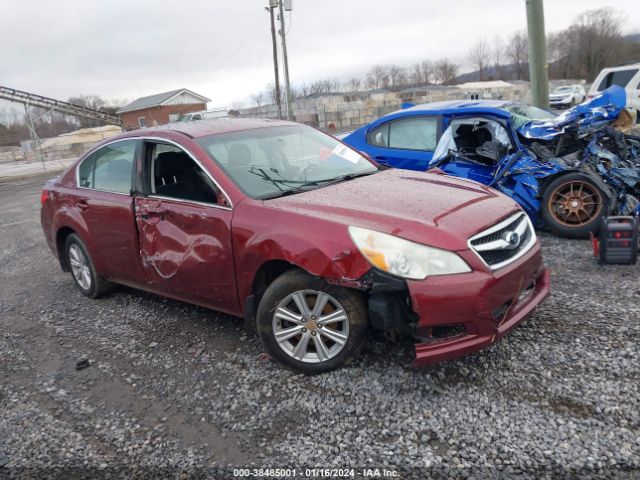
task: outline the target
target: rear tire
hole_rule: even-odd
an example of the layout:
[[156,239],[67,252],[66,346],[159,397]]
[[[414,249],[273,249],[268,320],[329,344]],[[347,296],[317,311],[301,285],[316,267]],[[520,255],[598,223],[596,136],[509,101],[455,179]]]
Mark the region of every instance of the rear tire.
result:
[[65,253],[72,277],[76,285],[82,294],[90,298],[94,299],[99,297],[111,290],[113,284],[98,277],[93,263],[84,244],[76,234],[71,234],[66,238],[65,245]]
[[584,238],[591,232],[596,232],[600,225],[601,218],[605,215],[606,208],[606,196],[594,182],[583,174],[577,172],[559,176],[548,185],[544,190],[541,210],[542,218],[549,229],[558,236],[573,238]]
[[363,346],[367,328],[367,312],[365,298],[360,292],[332,285],[320,278],[312,276],[300,270],[289,270],[273,281],[264,294],[259,305],[257,315],[257,330],[269,355],[279,364],[289,369],[307,374],[316,374],[330,371],[347,363],[357,356]]

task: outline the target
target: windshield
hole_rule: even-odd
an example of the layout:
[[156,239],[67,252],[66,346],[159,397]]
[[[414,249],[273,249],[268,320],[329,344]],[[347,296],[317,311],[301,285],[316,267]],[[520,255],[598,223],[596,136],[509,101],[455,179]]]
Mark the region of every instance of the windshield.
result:
[[556,88],[553,92],[554,94],[571,93],[573,89],[574,88],[570,87],[564,86],[566,87],[560,87]]
[[534,106],[523,104],[512,104],[504,107],[504,109],[511,113],[511,121],[515,129],[532,120],[547,120],[557,117],[554,113]]
[[313,188],[344,179],[377,172],[378,168],[357,152],[339,142],[332,137],[305,125],[289,125],[255,129],[209,136],[196,139],[234,182],[251,198],[267,198],[295,192],[308,188]]

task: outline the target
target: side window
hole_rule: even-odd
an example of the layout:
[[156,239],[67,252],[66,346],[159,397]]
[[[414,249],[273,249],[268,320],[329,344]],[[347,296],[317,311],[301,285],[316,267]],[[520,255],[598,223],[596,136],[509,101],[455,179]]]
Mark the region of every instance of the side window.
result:
[[176,146],[160,143],[147,143],[147,150],[151,152],[149,161],[150,165],[149,188],[152,194],[176,199],[209,203],[224,206],[229,206],[227,199],[203,169],[184,151]]
[[436,149],[437,131],[437,118],[416,117],[414,118],[407,118],[398,120],[390,124],[389,139],[389,147],[394,148],[432,151]]
[[368,143],[374,146],[385,147],[389,147],[389,123],[385,123],[372,131],[368,133],[367,138]]
[[617,85],[625,88],[634,76],[638,73],[638,69],[628,69],[626,70],[620,70],[608,73],[601,82],[598,88],[598,91],[601,91],[613,85]]
[[380,126],[368,133],[367,138],[368,143],[375,146],[402,149],[432,151],[436,149],[437,139],[438,119],[431,117],[412,117],[389,122]]
[[133,166],[138,140],[124,140],[103,147],[83,161],[79,168],[79,185],[82,187],[118,193],[130,194],[132,184]]

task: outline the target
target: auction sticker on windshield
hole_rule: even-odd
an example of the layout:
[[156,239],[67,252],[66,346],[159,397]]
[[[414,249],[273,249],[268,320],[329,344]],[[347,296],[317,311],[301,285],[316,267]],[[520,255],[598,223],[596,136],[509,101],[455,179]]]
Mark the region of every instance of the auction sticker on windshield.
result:
[[349,148],[343,145],[339,144],[333,149],[332,153],[356,165],[360,160],[362,158],[360,154]]

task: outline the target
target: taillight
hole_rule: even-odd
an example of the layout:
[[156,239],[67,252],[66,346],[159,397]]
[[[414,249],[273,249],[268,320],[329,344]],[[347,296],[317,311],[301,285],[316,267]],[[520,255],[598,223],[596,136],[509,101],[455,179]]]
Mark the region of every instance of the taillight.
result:
[[47,200],[49,196],[49,192],[46,190],[42,190],[40,200],[41,201],[41,205],[44,205]]

